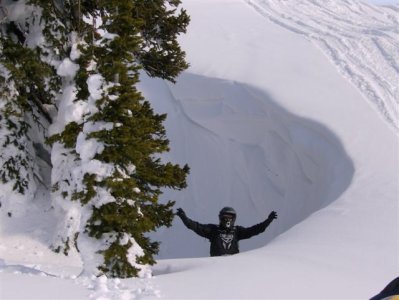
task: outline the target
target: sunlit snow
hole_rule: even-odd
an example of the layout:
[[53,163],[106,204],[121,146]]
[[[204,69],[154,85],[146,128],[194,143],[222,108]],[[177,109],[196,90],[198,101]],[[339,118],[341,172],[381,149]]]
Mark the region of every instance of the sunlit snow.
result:
[[[9,218],[6,209],[0,209],[0,299],[352,299],[367,299],[378,293],[390,280],[399,275],[399,235],[398,231],[399,163],[398,119],[399,5],[377,6],[358,1],[200,0],[184,0],[183,5],[192,19],[187,34],[179,38],[191,67],[178,78],[176,85],[143,75],[139,88],[157,112],[169,114],[165,123],[172,151],[164,155],[163,159],[189,165],[191,169],[186,190],[164,192],[163,200],[173,199],[192,218],[203,223],[216,223],[218,211],[224,206],[233,206],[237,212],[237,225],[249,226],[264,220],[273,209],[280,217],[262,234],[240,244],[242,253],[230,257],[209,258],[209,243],[186,228],[177,217],[171,228],[162,228],[151,237],[162,242],[157,264],[145,278],[123,280],[80,276],[81,261],[77,252],[68,257],[50,251],[49,246],[59,223],[49,201],[50,169],[38,161],[44,175],[30,207]],[[66,104],[59,119],[62,124],[71,118]],[[88,147],[88,153],[102,150]],[[0,197],[12,197],[2,191]],[[78,114],[87,109],[83,104]]]

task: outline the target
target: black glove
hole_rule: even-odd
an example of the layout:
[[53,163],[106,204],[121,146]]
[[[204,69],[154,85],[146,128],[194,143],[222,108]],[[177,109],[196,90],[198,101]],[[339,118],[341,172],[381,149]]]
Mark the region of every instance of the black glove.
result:
[[185,219],[186,215],[183,209],[182,208],[178,208],[177,211],[176,215],[183,219],[184,217]]
[[277,217],[278,217],[276,212],[274,211],[273,211],[269,214],[268,219],[271,220],[277,219]]

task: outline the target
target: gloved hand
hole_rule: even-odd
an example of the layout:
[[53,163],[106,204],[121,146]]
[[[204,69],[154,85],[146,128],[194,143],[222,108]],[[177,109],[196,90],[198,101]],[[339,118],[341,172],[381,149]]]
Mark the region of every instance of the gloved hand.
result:
[[186,216],[186,215],[183,209],[182,208],[178,208],[176,214],[178,216],[181,218],[185,218]]
[[277,217],[278,217],[276,212],[274,211],[273,211],[269,214],[268,219],[271,220],[277,219]]

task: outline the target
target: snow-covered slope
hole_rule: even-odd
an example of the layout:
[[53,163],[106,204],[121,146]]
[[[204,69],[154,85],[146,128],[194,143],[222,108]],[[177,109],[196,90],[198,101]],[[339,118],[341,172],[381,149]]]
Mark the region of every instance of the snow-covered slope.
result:
[[310,41],[322,50],[322,51],[338,69],[342,75],[355,85],[368,100],[395,129],[399,129],[399,92],[398,88],[399,56],[399,10],[398,5],[379,7],[358,1],[326,1],[318,0],[312,1],[246,0],[247,3],[268,19],[281,26],[306,37]]
[[[219,209],[227,204],[235,207],[238,213],[237,224],[248,226],[263,220],[272,209],[278,211],[280,217],[261,235],[241,243],[241,250],[252,250],[230,257],[208,258],[208,242],[188,231],[177,218],[173,227],[161,230],[153,236],[163,242],[158,265],[154,267],[154,278],[117,281],[74,277],[79,271],[79,261],[76,257],[68,259],[55,256],[45,248],[52,230],[45,225],[54,223],[43,196],[37,197],[35,214],[30,214],[22,220],[1,215],[0,266],[1,297],[52,298],[62,289],[64,298],[92,298],[127,299],[132,298],[207,299],[366,299],[377,293],[389,281],[399,273],[398,175],[399,171],[397,125],[398,115],[394,104],[397,100],[398,60],[397,31],[398,6],[376,7],[353,1],[302,1],[184,0],[184,5],[192,19],[187,35],[180,39],[192,67],[180,77],[176,85],[145,78],[140,87],[158,112],[169,113],[166,124],[172,150],[167,159],[190,164],[189,188],[181,192],[166,191],[165,199],[172,198],[194,219],[206,223],[216,222]],[[43,270],[58,277],[37,276],[37,270]],[[24,282],[25,290],[18,289],[18,282]]]

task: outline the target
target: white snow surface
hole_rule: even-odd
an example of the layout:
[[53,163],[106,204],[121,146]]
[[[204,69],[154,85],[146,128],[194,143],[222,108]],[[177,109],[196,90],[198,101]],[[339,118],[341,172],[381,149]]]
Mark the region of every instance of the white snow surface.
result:
[[[164,200],[175,199],[191,218],[204,223],[216,223],[218,211],[224,206],[232,206],[238,211],[237,224],[247,226],[263,221],[273,209],[280,215],[262,235],[241,242],[241,254],[227,257],[208,258],[209,243],[184,227],[178,218],[171,228],[162,228],[151,237],[162,241],[161,251],[151,277],[124,280],[79,276],[82,262],[76,252],[70,258],[48,250],[59,221],[51,206],[48,187],[39,184],[29,210],[10,218],[3,207],[0,211],[0,299],[367,299],[376,294],[399,273],[399,231],[398,200],[399,196],[398,85],[398,27],[399,5],[379,6],[348,0],[321,1],[233,0],[184,0],[183,4],[192,18],[188,31],[180,40],[191,67],[179,77],[176,85],[143,76],[140,88],[158,113],[168,113],[166,126],[172,149],[163,159],[191,166],[187,189],[183,191],[165,191]],[[69,120],[67,105],[59,120]],[[49,173],[42,179],[50,185]]]
[[399,83],[398,79],[399,65],[399,13],[398,4],[382,8],[351,0],[345,1],[302,0],[292,1],[268,0],[245,0],[248,4],[252,6],[261,14],[273,22],[304,36],[322,50],[325,55],[336,65],[341,74],[356,86],[362,93],[392,126],[399,130]]

